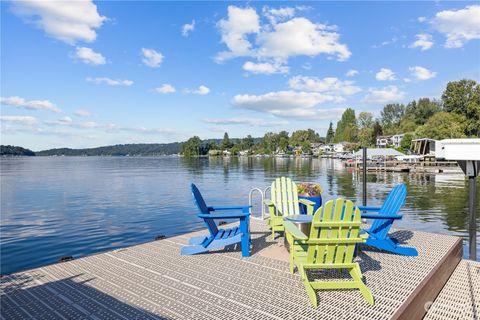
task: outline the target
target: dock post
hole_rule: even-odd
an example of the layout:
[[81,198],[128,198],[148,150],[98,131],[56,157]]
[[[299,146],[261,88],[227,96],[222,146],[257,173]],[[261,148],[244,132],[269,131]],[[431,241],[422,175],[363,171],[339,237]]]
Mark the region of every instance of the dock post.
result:
[[363,186],[362,190],[363,192],[363,206],[367,206],[367,189],[366,191],[367,183],[367,148],[365,147],[363,147],[363,156],[362,160],[363,172],[363,180],[362,178]]
[[476,176],[469,176],[469,252],[469,259],[475,261],[476,261],[476,213],[475,209],[476,195]]

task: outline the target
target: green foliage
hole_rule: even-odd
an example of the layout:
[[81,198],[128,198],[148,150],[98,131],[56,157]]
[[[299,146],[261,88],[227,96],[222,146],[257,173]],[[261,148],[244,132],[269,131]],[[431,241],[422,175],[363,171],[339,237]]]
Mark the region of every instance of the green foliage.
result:
[[279,147],[281,151],[286,152],[288,151],[289,141],[289,139],[285,137],[281,137],[279,143]]
[[443,106],[445,111],[457,114],[465,118],[465,125],[464,134],[470,136],[480,136],[480,85],[476,81],[463,79],[464,80],[449,82],[442,96]]
[[423,125],[431,117],[436,113],[442,111],[441,102],[435,100],[431,100],[428,98],[422,98],[417,101],[413,101],[409,103],[405,109],[405,118],[407,118],[411,121],[418,125]]
[[251,135],[247,135],[246,137],[242,139],[241,144],[241,149],[243,150],[247,150],[251,149],[254,145],[254,141]]
[[460,138],[465,137],[465,123],[464,125],[465,119],[461,116],[454,113],[442,112],[438,112],[429,119],[424,125],[419,127],[416,131],[416,136],[421,137],[426,137],[439,140],[449,138]]
[[381,123],[384,130],[385,131],[390,131],[395,128],[394,127],[398,126],[401,120],[405,113],[405,106],[402,104],[386,104],[381,112]]
[[334,141],[335,133],[334,129],[333,128],[333,124],[334,123],[330,122],[329,127],[327,132],[325,141],[326,143],[330,143]]
[[226,150],[230,149],[233,145],[234,144],[230,141],[229,136],[227,132],[225,132],[222,142],[221,147],[222,150]]
[[310,129],[306,130],[298,130],[292,133],[292,135],[290,139],[290,145],[295,146],[299,146],[297,147],[303,146],[304,142],[308,142],[309,144],[315,142],[319,142],[320,138],[318,134],[313,129]]
[[355,111],[351,108],[347,108],[342,115],[341,119],[337,123],[334,141],[337,142],[347,141],[352,142],[357,142],[358,138],[358,130],[357,123],[355,115]]
[[186,157],[193,157],[197,156],[202,155],[202,141],[198,136],[194,136],[186,141],[186,142],[182,144],[182,151],[181,153]]
[[128,156],[126,155],[135,156],[146,156],[169,155],[180,153],[182,144],[178,142],[173,143],[161,144],[130,144],[107,146],[94,148],[78,149],[62,148],[52,149],[36,152],[36,156]]
[[410,149],[411,143],[412,139],[413,141],[414,135],[411,133],[406,133],[403,138],[400,144],[399,152],[405,152]]
[[35,153],[31,150],[17,146],[7,145],[1,145],[0,148],[0,156],[35,156]]

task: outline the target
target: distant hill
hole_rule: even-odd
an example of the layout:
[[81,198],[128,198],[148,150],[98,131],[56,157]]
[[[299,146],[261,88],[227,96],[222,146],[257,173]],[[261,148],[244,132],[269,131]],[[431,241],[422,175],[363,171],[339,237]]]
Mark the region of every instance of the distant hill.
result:
[[35,156],[35,153],[31,150],[23,148],[18,146],[4,145],[0,145],[0,156]]
[[166,155],[179,154],[182,143],[176,142],[175,143],[159,144],[130,144],[107,146],[92,148],[80,149],[60,148],[41,151],[34,153],[38,156],[128,156],[151,156]]

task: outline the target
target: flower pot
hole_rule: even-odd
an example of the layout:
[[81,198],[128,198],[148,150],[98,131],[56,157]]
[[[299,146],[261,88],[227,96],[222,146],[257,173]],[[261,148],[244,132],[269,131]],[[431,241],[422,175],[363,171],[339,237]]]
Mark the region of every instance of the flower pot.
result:
[[[322,199],[321,195],[315,196],[300,196],[299,194],[298,198],[301,199],[305,199],[314,202],[314,208],[313,213],[315,213],[318,208],[322,205]],[[307,214],[307,206],[301,203],[300,204],[300,214]]]

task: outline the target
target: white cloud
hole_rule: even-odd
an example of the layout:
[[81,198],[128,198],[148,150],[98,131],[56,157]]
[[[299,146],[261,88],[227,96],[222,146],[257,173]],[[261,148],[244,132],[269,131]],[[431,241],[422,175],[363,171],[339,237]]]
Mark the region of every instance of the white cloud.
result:
[[38,122],[36,118],[31,116],[20,116],[4,115],[0,115],[0,121],[5,122],[15,123],[23,125],[27,125],[31,126],[32,125],[36,125]]
[[385,68],[381,68],[380,71],[377,72],[375,78],[380,81],[391,81],[396,80],[395,74],[392,70]]
[[210,93],[210,89],[207,87],[203,85],[200,85],[197,90],[192,91],[192,93],[200,95],[208,95],[206,94]]
[[352,77],[358,75],[359,72],[358,71],[354,69],[350,69],[346,74],[347,77]]
[[64,117],[55,121],[56,124],[65,125],[72,125],[73,123],[73,119],[71,117],[67,116]]
[[176,91],[176,90],[172,85],[168,84],[164,84],[154,89],[155,92],[164,94],[175,93]]
[[397,102],[405,97],[405,93],[401,91],[395,86],[388,86],[383,88],[370,88],[368,93],[362,101],[366,103],[379,104],[383,104],[389,102]]
[[86,117],[91,115],[92,114],[88,111],[84,110],[76,110],[75,113],[75,115],[82,117]]
[[11,1],[13,13],[38,27],[44,30],[47,35],[70,44],[74,44],[78,41],[92,42],[97,38],[96,29],[100,28],[107,18],[98,14],[97,7],[91,0],[79,1],[53,1],[31,0],[25,0],[21,1]]
[[433,45],[432,36],[428,34],[418,34],[414,37],[416,37],[416,41],[413,42],[410,46],[410,48],[420,48],[422,52],[423,51],[430,49]]
[[250,95],[246,94],[233,96],[232,104],[237,107],[271,114],[280,117],[301,119],[305,120],[334,118],[337,114],[341,114],[344,109],[339,108],[329,109],[314,109],[318,105],[327,102],[339,102],[337,97],[316,92],[276,91],[278,92],[271,92],[261,95]]
[[110,86],[131,86],[134,82],[131,80],[127,80],[113,79],[106,77],[99,77],[93,78],[89,77],[85,79],[87,80],[85,81],[90,82],[96,84],[106,84]]
[[411,81],[411,79],[409,78],[405,78],[402,80],[406,83],[410,83]]
[[217,62],[221,62],[227,59],[242,56],[248,56],[252,54],[251,49],[251,45],[246,36],[251,33],[258,33],[260,30],[260,26],[259,17],[254,8],[247,8],[243,9],[235,6],[228,6],[228,19],[223,19],[218,22],[217,27],[219,28],[222,35],[222,42],[224,42],[230,51],[221,52],[217,55],[216,60]]
[[256,63],[249,61],[248,61],[244,63],[243,68],[246,71],[250,72],[254,74],[267,74],[288,73],[290,69],[286,66],[276,63]]
[[99,126],[96,122],[90,121],[88,122],[84,122],[78,125],[81,127],[84,128],[97,128]]
[[221,125],[247,125],[253,127],[272,127],[276,126],[285,125],[289,123],[286,121],[266,121],[262,119],[257,118],[239,117],[232,118],[222,118],[208,119],[204,119],[204,122],[212,124]]
[[[222,19],[217,25],[222,33],[222,40],[229,50],[218,53],[215,59],[218,63],[228,59],[238,57],[253,57],[262,60],[271,59],[277,62],[285,62],[291,57],[300,55],[315,56],[323,53],[331,56],[335,56],[341,61],[348,59],[351,54],[346,45],[339,42],[339,35],[336,31],[336,27],[323,24],[318,24],[302,17],[296,17],[283,22],[277,23],[278,18],[287,19],[295,14],[289,9],[267,9],[267,17],[270,17],[270,24],[260,25],[259,17],[254,8],[241,8],[233,6],[228,6],[228,19]],[[252,43],[248,38],[251,33],[255,38]]]
[[427,18],[422,16],[417,18],[418,22],[422,23],[428,20],[427,19]]
[[153,68],[156,68],[160,66],[164,58],[163,54],[154,50],[155,49],[150,49],[142,48],[142,53],[143,59],[142,57],[142,62],[146,65]]
[[184,37],[188,37],[190,32],[194,31],[195,27],[195,20],[191,20],[193,21],[189,24],[184,24],[182,27],[182,34]]
[[354,81],[342,81],[337,78],[333,77],[327,77],[323,79],[320,79],[316,77],[300,76],[296,76],[289,79],[289,84],[290,88],[297,90],[320,92],[326,93],[337,96],[338,101],[343,101],[342,95],[352,95],[361,91],[359,87],[354,85]]
[[106,63],[106,59],[102,54],[95,52],[90,48],[84,47],[76,47],[75,57],[83,61],[84,63],[94,65],[102,65]]
[[465,9],[455,10],[446,10],[438,12],[432,20],[431,23],[434,28],[441,33],[443,33],[446,37],[445,48],[460,48],[468,41],[476,39],[480,39],[480,5],[471,5],[464,8]]
[[409,67],[409,71],[410,71],[412,76],[418,80],[427,80],[435,77],[437,73],[435,72],[433,72],[423,67],[417,66],[413,67]]
[[259,57],[272,58],[277,60],[284,61],[290,57],[299,55],[316,56],[323,53],[329,55],[336,55],[339,61],[347,60],[351,54],[346,45],[339,43],[339,34],[334,31],[335,27],[322,24],[316,24],[305,18],[297,17],[285,22],[274,25],[272,30],[265,29],[257,37],[257,42],[259,46],[257,53]]
[[272,8],[267,7],[269,6],[264,6],[262,10],[263,15],[268,18],[271,24],[275,24],[279,21],[283,21],[294,16],[296,11],[296,9],[292,7]]
[[62,111],[55,105],[51,102],[47,100],[32,100],[28,101],[21,97],[16,96],[6,97],[7,98],[1,97],[0,102],[2,105],[6,105],[14,107],[23,108],[34,110],[43,110],[50,111],[58,113]]

